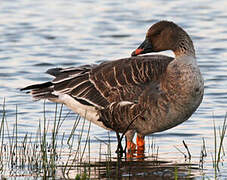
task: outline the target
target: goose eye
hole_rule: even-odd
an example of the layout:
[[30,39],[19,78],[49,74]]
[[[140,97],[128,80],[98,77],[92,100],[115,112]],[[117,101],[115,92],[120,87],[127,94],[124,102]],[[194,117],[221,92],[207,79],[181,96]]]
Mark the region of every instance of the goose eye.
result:
[[154,33],[154,36],[160,35],[161,33],[161,31],[158,31]]

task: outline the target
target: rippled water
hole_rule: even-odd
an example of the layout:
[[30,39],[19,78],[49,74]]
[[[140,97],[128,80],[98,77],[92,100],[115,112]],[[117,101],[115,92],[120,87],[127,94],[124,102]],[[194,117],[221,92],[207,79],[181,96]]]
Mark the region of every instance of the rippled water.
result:
[[[55,67],[64,67],[101,62],[105,60],[112,60],[124,57],[129,57],[131,53],[144,39],[146,31],[153,23],[163,19],[174,21],[185,29],[192,37],[196,50],[198,62],[205,80],[205,94],[203,102],[199,108],[188,121],[170,130],[153,135],[159,148],[159,153],[162,158],[179,160],[182,156],[174,146],[178,146],[183,152],[182,140],[186,141],[192,154],[197,162],[200,153],[202,140],[204,136],[209,153],[213,152],[213,118],[217,126],[222,124],[227,108],[227,13],[226,8],[227,4],[225,0],[216,1],[206,0],[194,1],[136,1],[94,1],[88,0],[82,1],[64,0],[48,1],[31,1],[27,0],[15,1],[2,0],[0,8],[0,102],[6,99],[7,117],[10,131],[15,123],[15,110],[17,104],[19,113],[18,120],[19,134],[23,136],[26,132],[34,133],[37,129],[39,119],[43,117],[43,102],[33,102],[29,96],[19,91],[18,89],[30,84],[50,80],[50,76],[43,73],[48,69]],[[93,125],[90,131],[93,148],[99,143],[95,137],[103,140],[107,140],[107,131]],[[206,177],[213,177],[212,161],[211,156],[206,159],[207,163]],[[70,133],[74,119],[73,115],[64,122],[64,131]],[[47,103],[47,113],[53,116],[55,104]],[[222,168],[221,177],[227,177],[227,166],[226,161]],[[115,134],[111,133],[112,140],[116,143]],[[172,55],[170,51],[163,54]],[[226,140],[223,147],[227,147]],[[94,148],[94,152],[99,151]]]

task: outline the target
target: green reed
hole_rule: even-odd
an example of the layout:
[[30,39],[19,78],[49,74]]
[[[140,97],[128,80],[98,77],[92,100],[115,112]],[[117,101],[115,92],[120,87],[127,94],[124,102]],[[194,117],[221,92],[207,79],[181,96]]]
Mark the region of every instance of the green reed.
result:
[[[101,176],[105,170],[105,177],[110,179],[113,175],[113,171],[115,177],[120,177],[122,168],[122,163],[117,161],[113,161],[111,149],[110,135],[108,131],[108,140],[104,141],[96,137],[95,138],[100,142],[98,162],[93,164],[90,159],[91,157],[91,148],[90,133],[91,123],[88,124],[87,131],[85,134],[85,120],[81,120],[81,116],[76,116],[72,129],[67,139],[67,133],[63,132],[61,128],[63,123],[67,118],[70,112],[63,116],[63,105],[58,105],[56,104],[54,112],[54,117],[53,119],[47,116],[46,111],[46,105],[44,102],[43,111],[43,117],[38,122],[38,127],[36,133],[25,133],[24,137],[19,137],[19,119],[18,106],[16,106],[15,115],[15,121],[12,132],[10,131],[7,118],[5,99],[2,106],[2,112],[0,115],[1,120],[0,125],[0,174],[4,174],[7,168],[22,170],[27,168],[32,175],[30,176],[38,176],[57,178],[56,173],[59,169],[62,170],[62,174],[65,179],[73,178],[76,179],[88,179],[92,176],[92,172],[98,173],[97,176]],[[220,163],[222,162],[222,158],[225,154],[224,145],[223,145],[227,127],[226,122],[226,115],[222,126],[218,128],[214,125],[214,156],[212,155],[215,173],[220,170]],[[155,157],[156,165],[158,161],[159,149],[152,137],[152,141],[147,150]],[[207,152],[206,148],[205,139],[203,138],[201,149],[201,155],[200,160],[202,165],[200,167],[203,169],[204,158],[207,156]],[[175,179],[179,179],[180,169],[177,165],[173,175]],[[188,155],[182,152],[186,157],[190,156],[189,147],[183,142]],[[107,152],[103,159],[103,145],[107,147]],[[75,171],[76,167],[78,174],[72,177],[71,172]],[[88,157],[87,162],[84,161],[85,153],[88,153]],[[66,159],[62,165],[60,159],[64,157]],[[68,153],[68,155],[64,154],[65,149]],[[81,129],[78,131],[79,122]],[[58,139],[61,134],[61,140]],[[105,162],[101,161],[105,158]]]
[[207,156],[207,152],[206,147],[205,140],[206,139],[202,138],[202,143],[203,143],[201,147],[200,156],[199,164],[199,168],[203,170],[204,166],[204,158],[208,157]]
[[63,118],[62,115],[62,105],[59,112],[56,104],[55,113],[55,117],[53,121],[53,127],[51,131],[51,138],[47,138],[49,131],[49,127],[52,122],[46,118],[45,102],[44,104],[43,121],[39,120],[37,132],[34,139],[33,134],[26,133],[23,137],[18,138],[18,108],[16,105],[15,120],[12,131],[10,131],[7,120],[6,115],[6,111],[5,100],[4,100],[2,108],[0,127],[0,171],[4,173],[6,171],[12,169],[21,169],[25,168],[30,171],[35,172],[40,172],[37,174],[41,174],[45,177],[49,176],[54,177],[56,171],[57,165],[57,160],[59,156],[57,153],[58,143],[57,139],[62,123],[66,119],[68,114]]
[[212,153],[212,158],[213,166],[215,173],[215,178],[217,178],[217,174],[220,170],[220,166],[219,166],[221,161],[221,157],[224,156],[225,156],[225,152],[223,144],[226,133],[227,126],[226,121],[227,117],[227,113],[226,112],[222,126],[219,126],[217,130],[217,128],[215,124],[215,122],[213,119],[213,124],[214,140],[214,156]]
[[2,112],[2,116],[0,128],[0,138],[1,142],[0,153],[0,171],[4,170],[3,169],[3,151],[4,145],[3,147],[4,137],[4,126],[6,113],[5,108],[5,98],[3,102]]
[[178,167],[174,167],[174,180],[178,180]]

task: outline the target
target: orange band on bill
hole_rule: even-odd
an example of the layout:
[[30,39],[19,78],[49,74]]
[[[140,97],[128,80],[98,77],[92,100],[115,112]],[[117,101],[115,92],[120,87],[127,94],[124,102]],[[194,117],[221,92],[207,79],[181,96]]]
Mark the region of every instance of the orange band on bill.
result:
[[139,55],[144,49],[136,49],[135,51],[135,55]]

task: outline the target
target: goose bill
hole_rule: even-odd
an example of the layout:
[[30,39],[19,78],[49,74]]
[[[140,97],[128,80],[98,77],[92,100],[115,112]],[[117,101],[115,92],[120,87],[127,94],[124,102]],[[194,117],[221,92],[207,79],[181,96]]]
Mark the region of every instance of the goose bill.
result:
[[148,53],[153,51],[152,45],[150,41],[147,39],[145,39],[141,45],[134,51],[132,52],[131,56],[136,56],[140,54],[143,54]]

